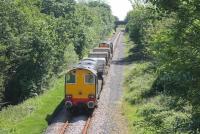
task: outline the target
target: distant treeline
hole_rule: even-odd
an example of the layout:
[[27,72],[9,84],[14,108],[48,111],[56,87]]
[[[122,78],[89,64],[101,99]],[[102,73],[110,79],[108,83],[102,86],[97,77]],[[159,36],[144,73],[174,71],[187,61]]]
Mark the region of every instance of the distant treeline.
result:
[[[136,43],[138,50],[143,51],[144,60],[152,60],[155,71],[158,77],[152,86],[153,91],[152,96],[163,94],[163,99],[157,102],[163,103],[163,107],[152,110],[146,111],[145,117],[143,123],[145,124],[140,123],[140,125],[147,130],[157,133],[199,133],[200,129],[200,0],[149,0],[147,4],[141,0],[133,1],[134,10],[128,13],[127,20],[128,20],[127,29],[126,29],[129,33],[131,39]],[[166,100],[169,95],[171,99]]]
[[43,92],[49,85],[50,81],[63,71],[67,69],[67,67],[86,55],[90,48],[94,47],[97,43],[111,32],[114,26],[114,16],[112,16],[110,7],[106,4],[100,1],[92,1],[86,2],[82,1],[77,3],[75,0],[1,0],[0,3],[0,98],[1,102],[5,101],[7,102],[18,103],[30,97],[36,96]]

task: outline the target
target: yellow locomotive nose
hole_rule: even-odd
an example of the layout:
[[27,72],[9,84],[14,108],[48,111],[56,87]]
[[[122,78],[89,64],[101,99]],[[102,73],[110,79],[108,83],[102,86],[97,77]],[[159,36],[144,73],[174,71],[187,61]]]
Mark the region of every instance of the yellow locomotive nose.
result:
[[79,95],[82,95],[82,92],[79,92]]
[[66,107],[69,108],[75,106],[84,105],[89,108],[94,108],[96,103],[96,101],[97,85],[98,80],[97,76],[97,72],[89,68],[82,68],[78,67],[80,68],[76,68],[68,72],[66,76],[65,89],[66,94],[65,103]]

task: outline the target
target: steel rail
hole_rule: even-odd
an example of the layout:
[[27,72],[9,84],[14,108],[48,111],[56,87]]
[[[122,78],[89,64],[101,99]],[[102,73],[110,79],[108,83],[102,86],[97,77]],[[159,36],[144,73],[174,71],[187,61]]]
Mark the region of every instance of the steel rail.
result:
[[[85,122],[84,126],[82,130],[82,134],[87,134],[89,126],[90,126],[92,118],[92,116],[89,116]],[[61,125],[63,126],[59,129],[59,134],[64,134],[68,127],[69,127],[70,123],[71,122],[67,121],[63,124],[65,125]]]
[[69,125],[69,122],[67,120],[62,127],[59,132],[59,134],[64,134],[65,132],[65,131]]
[[91,123],[92,117],[88,117],[88,118],[85,124],[83,129],[82,134],[87,134],[88,130],[89,127]]

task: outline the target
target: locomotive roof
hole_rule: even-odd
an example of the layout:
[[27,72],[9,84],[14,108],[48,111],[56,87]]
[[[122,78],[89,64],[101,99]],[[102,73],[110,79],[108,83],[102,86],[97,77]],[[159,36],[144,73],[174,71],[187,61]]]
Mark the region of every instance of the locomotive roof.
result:
[[79,64],[75,66],[74,65],[73,69],[69,70],[68,72],[79,69],[83,69],[87,70],[91,72],[95,75],[97,75],[97,70],[95,70],[92,66],[94,65],[85,65]]

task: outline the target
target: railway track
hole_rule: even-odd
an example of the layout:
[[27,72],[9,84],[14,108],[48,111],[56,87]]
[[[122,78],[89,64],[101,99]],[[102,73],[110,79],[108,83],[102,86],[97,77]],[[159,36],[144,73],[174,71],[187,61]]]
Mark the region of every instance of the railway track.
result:
[[[67,134],[71,133],[76,134],[86,134],[88,133],[88,129],[91,128],[91,122],[93,115],[93,113],[97,110],[95,110],[88,116],[88,114],[86,115],[72,115],[70,114],[65,117],[69,118],[66,120],[66,118],[62,117],[63,118],[62,122],[59,123],[58,124],[56,119],[55,124],[53,127],[49,127],[49,129],[47,129],[46,134],[55,134],[53,133],[62,134]],[[114,51],[117,47],[117,46],[121,32],[119,32],[109,41],[113,42],[114,46],[113,45]],[[81,118],[84,117],[84,119],[78,119]],[[61,114],[63,114],[62,112]],[[102,87],[103,89],[103,86]],[[94,125],[95,127],[95,124]]]
[[[81,126],[81,134],[87,134],[89,126],[90,126],[92,118],[92,116],[87,117],[87,120],[86,120],[84,125],[83,128],[81,124],[80,128]],[[70,121],[66,121],[62,127],[63,128],[60,128],[59,134],[63,134],[67,133],[68,126],[69,127],[70,127],[72,123]],[[71,120],[74,118],[75,118],[77,117],[73,117]]]

